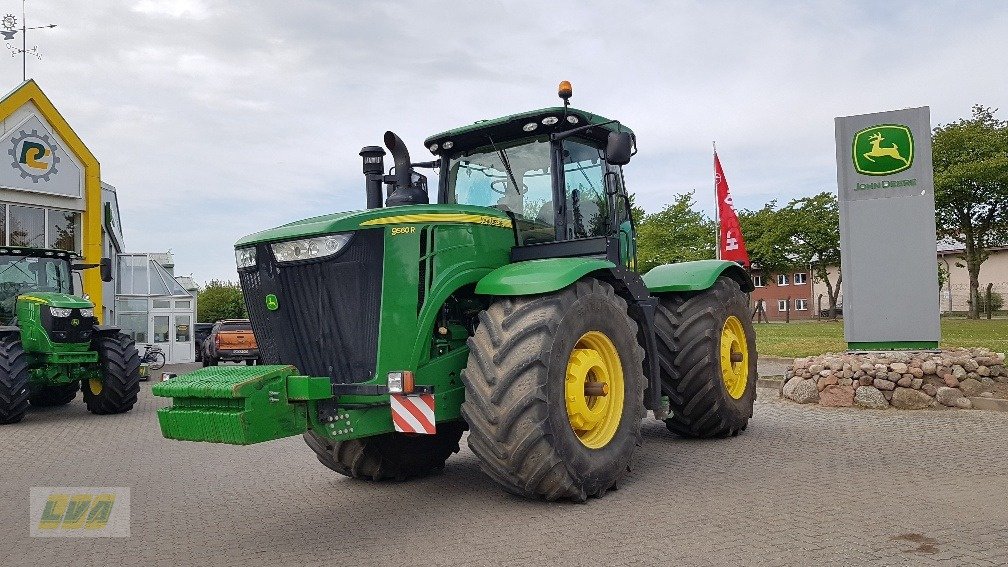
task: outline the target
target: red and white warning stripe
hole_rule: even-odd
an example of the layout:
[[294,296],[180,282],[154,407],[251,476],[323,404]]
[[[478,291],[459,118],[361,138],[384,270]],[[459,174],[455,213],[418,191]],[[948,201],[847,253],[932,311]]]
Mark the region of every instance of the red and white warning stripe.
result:
[[434,413],[435,403],[433,394],[410,395],[396,394],[391,394],[390,397],[393,423],[397,432],[425,434],[435,434],[436,430]]

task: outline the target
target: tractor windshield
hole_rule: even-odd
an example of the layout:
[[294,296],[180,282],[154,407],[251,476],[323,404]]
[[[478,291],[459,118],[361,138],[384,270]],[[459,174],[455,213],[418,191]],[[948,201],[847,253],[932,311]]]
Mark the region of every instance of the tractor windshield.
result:
[[13,255],[0,255],[0,324],[9,324],[15,317],[16,296],[29,292],[40,291],[72,293],[69,261],[59,258],[50,258],[28,257]]
[[447,202],[452,203],[490,207],[513,213],[519,225],[520,237],[524,244],[555,241],[551,167],[551,149],[548,138],[544,138],[481,148],[473,152],[451,158],[448,171]]

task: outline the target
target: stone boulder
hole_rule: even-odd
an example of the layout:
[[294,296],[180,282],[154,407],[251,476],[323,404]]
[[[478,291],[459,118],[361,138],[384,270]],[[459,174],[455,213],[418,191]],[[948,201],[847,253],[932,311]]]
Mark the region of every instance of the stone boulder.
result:
[[968,378],[961,381],[959,387],[962,392],[962,394],[968,397],[972,397],[976,396],[985,389],[981,382],[972,378]]
[[861,386],[856,389],[853,402],[860,407],[870,409],[885,409],[890,406],[880,390],[872,386]]
[[896,386],[895,382],[886,379],[876,378],[873,382],[874,387],[880,390],[893,390]]
[[897,387],[894,391],[890,402],[893,407],[899,409],[924,409],[936,406],[935,400],[922,391],[916,390],[911,388]]
[[819,405],[826,407],[849,407],[853,406],[855,393],[853,387],[849,385],[844,386],[838,385],[829,385],[819,393]]
[[937,389],[935,397],[940,404],[950,407],[956,407],[956,401],[961,398],[964,398],[963,394],[958,388],[942,387]]
[[798,403],[816,403],[819,399],[819,393],[815,379],[803,379],[791,389],[791,394],[788,398]]

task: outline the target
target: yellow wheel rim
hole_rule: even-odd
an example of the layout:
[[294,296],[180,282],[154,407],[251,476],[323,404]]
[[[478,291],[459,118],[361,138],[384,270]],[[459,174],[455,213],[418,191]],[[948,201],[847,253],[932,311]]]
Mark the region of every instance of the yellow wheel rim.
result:
[[613,343],[603,332],[589,331],[580,338],[571,353],[568,361],[565,384],[565,403],[570,425],[582,444],[591,449],[601,449],[613,439],[620,423],[624,400],[624,376],[619,355]]
[[90,391],[93,395],[99,395],[102,391],[103,387],[101,379],[91,378],[88,382],[89,387]]
[[740,320],[734,316],[729,316],[725,322],[722,330],[720,344],[720,358],[722,377],[728,394],[734,399],[740,399],[746,390],[749,374],[749,354],[745,331]]

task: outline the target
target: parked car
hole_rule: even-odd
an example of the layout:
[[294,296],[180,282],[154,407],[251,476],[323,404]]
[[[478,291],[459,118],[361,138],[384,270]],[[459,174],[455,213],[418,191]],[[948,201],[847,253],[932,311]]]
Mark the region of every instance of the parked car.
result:
[[213,323],[196,323],[194,327],[195,361],[200,362],[203,358],[206,340],[209,336],[213,327]]
[[218,321],[214,324],[208,337],[205,342],[204,355],[202,360],[203,366],[215,366],[222,361],[231,361],[238,362],[244,360],[248,366],[255,364],[259,356],[259,350],[249,320],[244,319]]

